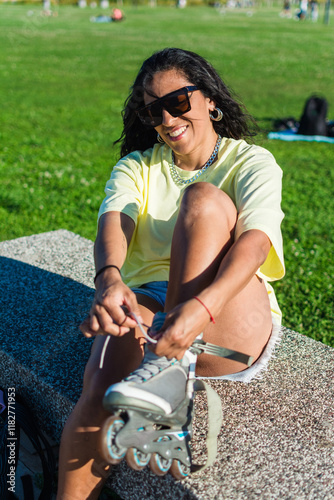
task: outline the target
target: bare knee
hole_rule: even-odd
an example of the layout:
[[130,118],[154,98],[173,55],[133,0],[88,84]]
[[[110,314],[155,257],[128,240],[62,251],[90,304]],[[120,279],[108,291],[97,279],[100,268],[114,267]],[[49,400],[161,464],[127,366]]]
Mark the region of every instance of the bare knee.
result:
[[[103,400],[105,393],[109,386],[120,381],[132,371],[139,366],[143,356],[143,339],[136,337],[134,330],[121,337],[108,337],[99,336],[96,338],[88,361],[85,369],[82,394],[78,404],[85,409],[86,419],[88,422],[91,417],[96,421],[100,416],[105,414],[103,407]],[[150,323],[150,319],[142,308],[144,320]]]
[[234,203],[228,195],[212,184],[204,182],[198,182],[187,187],[183,195],[181,203],[180,214],[190,222],[193,220],[201,218],[212,220],[218,218],[225,217],[230,228],[236,224],[237,212]]
[[93,379],[90,384],[85,384],[83,388],[82,393],[76,405],[76,414],[80,421],[76,423],[81,427],[100,427],[103,422],[108,415],[108,413],[103,406],[103,399],[107,387],[99,386],[97,377],[94,381]]
[[109,378],[103,369],[96,366],[94,359],[90,358],[88,362],[85,370],[83,386],[81,395],[76,407],[80,407],[80,417],[82,426],[92,426],[99,425],[106,415],[106,412],[103,407],[103,399],[106,391],[111,384]]

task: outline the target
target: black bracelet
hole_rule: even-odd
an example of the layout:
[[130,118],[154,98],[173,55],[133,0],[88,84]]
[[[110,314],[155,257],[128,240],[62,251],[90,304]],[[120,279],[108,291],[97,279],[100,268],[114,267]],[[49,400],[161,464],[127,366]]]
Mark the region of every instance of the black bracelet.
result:
[[121,274],[121,272],[119,268],[115,265],[114,265],[110,264],[112,265],[107,265],[101,268],[96,274],[94,278],[94,285],[96,282],[97,277],[107,269],[109,268],[113,268],[117,269],[120,274]]

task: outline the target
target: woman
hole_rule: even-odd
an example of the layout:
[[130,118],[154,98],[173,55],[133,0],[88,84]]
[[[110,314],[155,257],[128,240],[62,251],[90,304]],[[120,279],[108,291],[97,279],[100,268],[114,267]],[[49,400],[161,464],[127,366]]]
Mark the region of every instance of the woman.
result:
[[[140,365],[146,341],[134,318],[147,325],[151,325],[155,314],[161,311],[168,313],[151,350],[158,356],[181,359],[196,337],[203,331],[203,340],[252,355],[254,362],[248,370],[239,362],[202,354],[196,364],[196,376],[249,381],[266,364],[279,333],[280,313],[272,290],[266,281],[280,278],[285,274],[280,226],[283,215],[280,208],[281,192],[281,171],[269,151],[245,142],[252,134],[248,125],[248,118],[211,65],[197,54],[179,49],[164,49],[145,61],[134,83],[124,111],[124,127],[121,139],[121,159],[113,170],[99,214],[98,232],[95,245],[96,292],[89,316],[80,327],[84,335],[96,337],[86,369],[82,395],[65,427],[61,443],[58,499],[96,499],[110,468],[101,458],[98,448],[100,427],[108,415],[101,404],[106,388],[121,380]],[[111,335],[106,347],[105,334]]]

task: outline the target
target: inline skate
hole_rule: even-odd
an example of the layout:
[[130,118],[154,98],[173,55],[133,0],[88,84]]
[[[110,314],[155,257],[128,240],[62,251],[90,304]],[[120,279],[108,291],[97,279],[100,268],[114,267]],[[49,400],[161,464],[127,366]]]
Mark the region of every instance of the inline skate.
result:
[[[250,361],[249,357],[196,339],[181,362],[175,359],[169,360],[165,357],[159,357],[146,348],[141,366],[122,381],[109,387],[105,394],[103,402],[104,408],[112,414],[106,421],[101,431],[101,454],[108,463],[117,464],[125,458],[129,466],[135,470],[141,470],[148,465],[153,473],[161,477],[169,472],[177,480],[185,478],[190,472],[206,467],[212,463],[216,455],[217,439],[221,424],[221,400],[212,388],[200,380],[193,378],[192,373],[198,353],[205,352],[231,358]],[[193,404],[195,390],[207,390],[209,417],[209,428],[207,437],[208,458],[205,466],[193,466],[191,459],[190,443],[192,436]],[[152,330],[158,331],[165,317],[160,313],[153,323]]]
[[169,471],[177,480],[187,476],[191,468],[190,442],[192,434],[193,389],[193,380],[188,378],[186,369],[176,360],[169,361],[164,357],[159,357],[147,349],[142,363],[139,368],[121,382],[113,385],[106,392],[103,403],[105,409],[114,414],[106,420],[102,433],[103,436],[101,450],[106,461],[113,464],[118,463],[125,457],[128,464],[132,469],[139,470],[148,465],[156,475],[161,476]]

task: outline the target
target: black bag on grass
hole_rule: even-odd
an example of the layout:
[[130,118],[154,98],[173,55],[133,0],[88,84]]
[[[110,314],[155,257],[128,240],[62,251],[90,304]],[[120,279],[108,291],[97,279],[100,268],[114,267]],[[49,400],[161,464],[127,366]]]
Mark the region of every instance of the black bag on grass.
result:
[[327,124],[327,136],[330,137],[334,137],[334,121],[329,121]]
[[[52,497],[52,491],[54,476],[56,468],[56,461],[51,447],[49,443],[41,432],[33,415],[15,391],[10,389],[6,390],[0,387],[0,500],[16,500],[15,489],[15,474],[17,467],[19,457],[20,435],[20,429],[22,429],[29,439],[37,452],[41,460],[43,471],[43,487],[38,500],[50,500]],[[34,500],[33,484],[31,476],[27,475],[21,477],[24,494],[24,499],[17,500]]]
[[301,117],[300,122],[299,128],[297,133],[301,135],[308,135],[312,136],[316,135],[323,136],[327,136],[327,124],[326,120],[328,109],[328,101],[324,98],[313,95],[307,100],[305,104],[303,113]]

